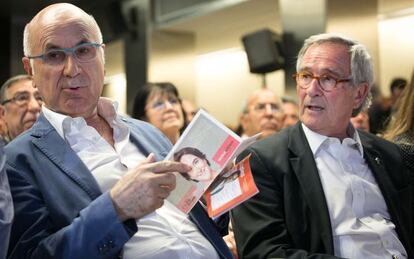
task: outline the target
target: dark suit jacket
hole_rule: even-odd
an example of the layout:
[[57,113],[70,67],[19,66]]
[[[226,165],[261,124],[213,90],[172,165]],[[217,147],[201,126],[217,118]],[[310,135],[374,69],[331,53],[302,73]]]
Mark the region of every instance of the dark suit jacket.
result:
[[[7,145],[5,150],[8,157],[6,168],[10,181],[11,189],[15,205],[15,220],[13,224],[9,253],[10,258],[88,258],[117,258],[122,250],[123,246],[137,230],[134,220],[120,222],[108,193],[102,194],[96,181],[88,169],[42,114],[30,130],[23,134]],[[170,142],[156,129],[145,122],[124,118],[131,130],[130,139],[146,156],[152,151],[158,160],[162,160],[171,148]],[[200,230],[213,245],[222,258],[231,258],[231,254],[212,222],[207,216],[203,208],[197,206],[190,212],[190,217],[196,224]]]
[[[313,258],[334,258],[333,240],[330,219],[325,197],[314,158],[300,123],[294,126],[260,141],[244,152],[240,157],[251,153],[251,166],[255,181],[259,189],[259,194],[237,207],[232,212],[233,225],[238,251],[242,258]],[[395,145],[370,134],[359,132],[364,151],[364,157],[374,176],[384,197],[392,220],[396,227],[396,231],[410,258],[414,258],[413,249],[413,226],[414,212],[413,187],[410,183],[408,173],[403,164],[399,150]]]

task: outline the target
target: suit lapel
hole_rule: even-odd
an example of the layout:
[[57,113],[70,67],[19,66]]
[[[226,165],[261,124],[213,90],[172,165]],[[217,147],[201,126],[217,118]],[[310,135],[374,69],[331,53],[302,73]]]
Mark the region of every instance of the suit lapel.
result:
[[31,142],[65,174],[76,183],[93,199],[97,198],[101,193],[100,188],[88,169],[66,142],[61,138],[57,132],[44,116],[42,113],[32,130],[32,136],[36,137]]
[[[144,156],[148,156],[152,151],[154,153],[157,161],[161,161],[162,160],[169,154],[162,151],[154,149],[154,148],[152,144],[148,142],[147,137],[142,135],[142,132],[139,130],[134,130],[134,128],[132,124],[127,119],[123,118],[122,120],[129,125],[130,131],[130,138],[131,142],[137,146]],[[153,138],[157,137],[159,136],[153,136],[155,137]]]
[[[409,237],[406,230],[407,226],[411,225],[410,221],[412,218],[404,217],[404,210],[408,210],[412,205],[408,201],[410,199],[405,199],[409,193],[407,188],[399,190],[394,186],[393,182],[390,178],[389,173],[385,168],[384,161],[380,153],[375,148],[370,141],[360,134],[364,149],[364,157],[369,167],[377,182],[385,201],[390,215],[393,222],[396,226],[401,241],[405,240],[406,245],[409,241]],[[408,253],[409,248],[406,248]]]
[[297,124],[292,130],[289,136],[289,142],[288,146],[290,150],[294,155],[289,159],[294,172],[304,193],[304,197],[313,215],[317,215],[316,220],[323,242],[327,252],[333,253],[333,242],[330,218],[325,196],[320,179],[316,164],[311,150],[300,124]]
[[198,202],[191,211],[189,215],[192,220],[198,227],[203,234],[210,242],[214,247],[222,259],[223,258],[229,259],[233,257],[224,241],[215,228],[209,217],[207,216],[205,210]]

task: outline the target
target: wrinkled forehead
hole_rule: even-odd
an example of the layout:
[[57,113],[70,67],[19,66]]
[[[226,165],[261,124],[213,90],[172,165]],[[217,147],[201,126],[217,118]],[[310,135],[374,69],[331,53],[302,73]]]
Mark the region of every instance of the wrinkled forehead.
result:
[[[70,5],[54,5],[44,9],[35,16],[29,24],[30,36],[29,40],[33,48],[37,49],[38,48],[44,49],[46,45],[50,44],[53,45],[61,45],[61,42],[79,43],[83,41],[90,41],[97,42],[99,39],[99,29],[93,19],[86,13],[77,7]],[[64,46],[68,48],[73,46]]]
[[249,101],[249,105],[251,105],[253,106],[260,103],[265,104],[270,103],[279,104],[280,102],[280,101],[273,92],[269,91],[261,91],[252,96]]
[[10,85],[9,86],[6,90],[7,94],[5,95],[12,95],[17,92],[19,92],[26,91],[31,93],[38,92],[37,88],[34,88],[32,82],[32,80],[28,79],[23,79],[15,82]]

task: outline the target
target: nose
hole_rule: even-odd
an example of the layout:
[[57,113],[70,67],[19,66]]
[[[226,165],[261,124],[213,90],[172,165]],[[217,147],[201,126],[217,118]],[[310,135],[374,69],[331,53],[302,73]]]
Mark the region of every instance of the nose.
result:
[[167,100],[165,102],[165,109],[168,110],[173,108],[173,106],[171,102]]
[[33,95],[30,99],[29,103],[28,104],[28,110],[34,112],[38,112],[36,113],[40,112],[41,106],[34,96]]
[[265,115],[270,116],[274,115],[273,114],[272,106],[270,104],[266,104],[265,109]]
[[65,76],[70,77],[75,77],[78,73],[79,75],[79,67],[77,62],[73,56],[72,54],[67,54],[67,55],[64,62],[64,70],[63,72]]
[[320,84],[319,86],[319,81],[315,78],[313,78],[309,85],[307,89],[305,89],[307,94],[310,96],[318,96],[322,94],[322,90]]

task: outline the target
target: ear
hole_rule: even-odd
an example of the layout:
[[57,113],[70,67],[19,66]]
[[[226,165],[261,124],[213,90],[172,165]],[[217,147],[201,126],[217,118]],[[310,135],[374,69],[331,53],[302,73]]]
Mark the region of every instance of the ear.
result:
[[368,90],[369,88],[368,83],[361,83],[355,90],[353,99],[354,103],[354,109],[359,108],[362,104],[368,94]]
[[2,105],[0,105],[0,119],[3,119],[5,115],[5,107]]
[[249,130],[248,129],[248,128],[250,121],[249,123],[249,118],[247,114],[246,113],[242,113],[240,116],[239,121],[243,129],[243,131]]
[[24,69],[28,75],[33,76],[32,69],[30,62],[30,59],[26,57],[23,57],[22,60],[23,65]]

